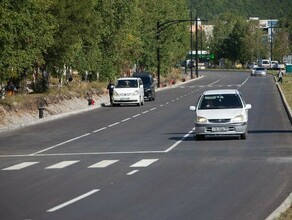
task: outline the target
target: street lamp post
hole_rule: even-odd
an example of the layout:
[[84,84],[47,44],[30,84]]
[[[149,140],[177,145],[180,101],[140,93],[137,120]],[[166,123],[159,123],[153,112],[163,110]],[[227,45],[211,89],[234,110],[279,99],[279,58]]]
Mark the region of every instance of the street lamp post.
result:
[[[160,35],[161,31],[162,31],[175,24],[177,24],[183,22],[191,22],[191,62],[192,60],[193,45],[192,32],[192,22],[194,22],[194,21],[191,16],[191,19],[181,20],[170,20],[163,23],[160,23],[158,20],[157,23],[156,37],[157,41],[157,73],[158,87],[160,87],[160,45],[159,43],[160,39]],[[198,58],[197,60],[198,54],[198,33],[197,35],[198,30],[198,26],[197,21],[198,21],[198,17],[196,16],[196,58],[196,75],[198,78]],[[193,78],[192,73],[192,64],[191,67],[191,78]],[[207,21],[209,20],[205,20],[203,21]],[[192,14],[191,15],[192,17]]]
[[[161,69],[160,62],[160,45],[159,43],[160,39],[160,35],[161,31],[162,31],[175,24],[183,22],[193,22],[193,20],[170,20],[163,23],[159,23],[161,22],[157,21],[157,29],[156,33],[157,45],[157,86],[160,87],[160,67]],[[192,41],[192,37],[191,36],[191,41]],[[192,46],[192,42],[191,43],[191,48]]]
[[196,77],[198,77],[198,17],[196,14]]

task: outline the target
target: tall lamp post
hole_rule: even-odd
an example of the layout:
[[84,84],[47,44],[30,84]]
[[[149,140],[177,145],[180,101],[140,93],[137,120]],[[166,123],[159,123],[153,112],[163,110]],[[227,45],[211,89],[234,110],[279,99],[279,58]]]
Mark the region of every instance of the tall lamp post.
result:
[[[183,22],[193,22],[193,20],[191,18],[190,20],[186,19],[187,20],[170,20],[163,23],[160,23],[158,20],[157,23],[156,37],[157,43],[157,81],[158,85],[156,86],[160,87],[160,68],[161,70],[160,61],[160,42],[159,44],[160,38],[160,33],[164,30],[173,25],[176,24]],[[191,52],[192,50],[192,36],[191,38]],[[192,35],[192,30],[191,33]]]

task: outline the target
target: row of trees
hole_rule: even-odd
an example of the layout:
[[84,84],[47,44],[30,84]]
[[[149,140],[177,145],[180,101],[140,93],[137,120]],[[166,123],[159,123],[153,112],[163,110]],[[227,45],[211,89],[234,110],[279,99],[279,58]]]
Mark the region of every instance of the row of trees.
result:
[[[1,81],[4,82],[13,75],[22,78],[33,75],[37,78],[41,73],[44,77],[50,74],[56,74],[62,78],[64,71],[69,73],[72,69],[81,74],[88,73],[98,73],[101,80],[113,78],[136,66],[153,72],[156,67],[156,49],[157,45],[156,34],[156,22],[188,17],[188,7],[185,0],[162,0],[158,1],[154,0],[84,0],[80,1],[72,0],[1,0],[0,5],[0,67]],[[172,64],[183,58],[188,46],[188,26],[178,24],[164,30],[159,44],[163,49],[161,53],[161,74],[166,74]]]
[[[158,43],[156,37],[157,32],[156,27],[157,21],[164,22],[170,20],[189,19],[190,9],[193,10],[193,15],[201,15],[205,11],[209,11],[211,7],[205,8],[196,2],[183,0],[146,0],[84,0],[80,1],[72,0],[0,0],[0,82],[5,82],[14,75],[18,79],[25,79],[29,76],[34,76],[34,80],[46,79],[49,74],[55,74],[62,80],[65,72],[69,80],[72,69],[83,75],[99,76],[101,80],[108,80],[125,73],[134,67],[156,73],[157,61],[156,48],[160,46],[161,75],[166,74],[174,64],[185,58],[186,53],[189,49],[189,22],[175,24],[163,29]],[[237,62],[245,63],[249,61],[253,61],[260,57],[265,58],[269,56],[270,44],[268,39],[264,40],[262,30],[258,28],[257,22],[253,21],[247,22],[246,18],[234,13],[227,12],[213,16],[209,23],[214,25],[212,37],[207,39],[205,34],[197,34],[205,38],[201,45],[215,54],[215,63],[221,58],[226,58],[233,64]],[[280,24],[273,36],[273,58],[280,60],[282,56],[291,52],[292,20],[292,12],[280,20]],[[45,91],[47,83],[42,81],[40,89]],[[214,6],[220,7],[219,0]],[[201,12],[198,8],[203,8]]]

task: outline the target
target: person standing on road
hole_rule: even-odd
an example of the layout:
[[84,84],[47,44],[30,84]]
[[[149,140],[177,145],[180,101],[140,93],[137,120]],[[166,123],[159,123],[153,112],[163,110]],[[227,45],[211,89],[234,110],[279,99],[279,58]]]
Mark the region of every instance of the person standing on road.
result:
[[278,80],[276,81],[282,83],[283,81],[283,73],[280,68],[278,74]]
[[113,101],[112,96],[113,98],[114,84],[113,85],[112,81],[111,79],[107,87],[108,93],[109,91],[110,103],[112,104]]

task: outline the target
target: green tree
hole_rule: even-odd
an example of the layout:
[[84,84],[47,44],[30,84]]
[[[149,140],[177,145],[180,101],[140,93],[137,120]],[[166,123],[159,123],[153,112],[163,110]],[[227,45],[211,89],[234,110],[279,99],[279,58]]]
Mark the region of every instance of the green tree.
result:
[[51,11],[58,23],[58,28],[54,35],[54,45],[50,49],[46,57],[46,64],[50,69],[55,68],[61,77],[64,70],[64,66],[67,70],[70,68],[76,69],[80,72],[85,71],[96,71],[97,69],[100,58],[99,41],[99,36],[97,33],[100,27],[98,16],[95,10],[96,2],[93,0],[76,1],[72,0],[61,0],[63,1],[54,0],[54,4]]
[[19,1],[7,0],[3,0],[0,4],[0,54],[1,60],[0,65],[0,69],[2,76],[2,80],[5,80],[10,77],[12,72],[19,74],[26,70],[44,63],[43,57],[47,50],[53,43],[53,35],[56,23],[53,16],[48,12],[51,5],[51,1],[41,0],[23,0]]

